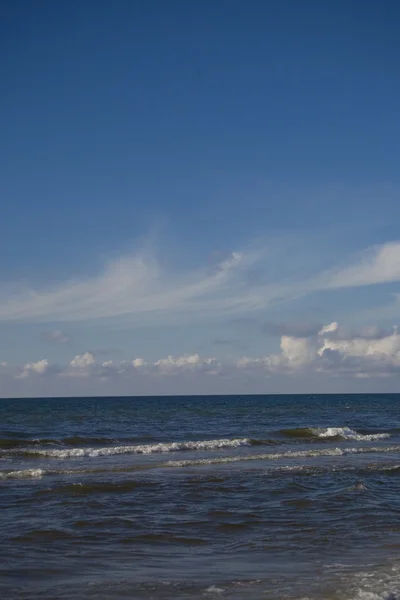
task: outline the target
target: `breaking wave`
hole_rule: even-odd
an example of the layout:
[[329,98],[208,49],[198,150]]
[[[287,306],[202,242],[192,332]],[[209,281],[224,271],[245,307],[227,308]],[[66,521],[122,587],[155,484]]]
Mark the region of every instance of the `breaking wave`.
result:
[[309,427],[307,428],[298,428],[281,430],[281,434],[289,438],[295,438],[320,440],[327,439],[333,441],[347,440],[360,441],[371,441],[390,438],[390,433],[378,433],[366,434],[360,433],[348,427],[338,427],[316,428]]
[[[122,454],[149,454],[179,451],[212,450],[242,446],[270,446],[282,444],[282,440],[276,439],[254,439],[247,437],[231,439],[226,438],[210,440],[171,442],[154,442],[154,438],[147,436],[117,439],[106,437],[76,435],[59,439],[48,438],[28,439],[20,437],[8,438],[0,438],[0,453],[5,454],[52,457],[57,458],[93,457]],[[281,429],[279,435],[294,440],[311,441],[371,441],[387,439],[392,435],[388,432],[374,433],[366,433],[358,432],[348,427],[328,427],[322,428],[309,427],[305,428]],[[154,443],[142,443],[152,441]]]
[[29,469],[12,471],[4,472],[0,472],[0,480],[11,479],[20,479],[41,478],[45,474],[45,470],[38,468],[40,469]]
[[238,438],[236,439],[222,439],[199,441],[188,441],[139,445],[128,445],[108,447],[92,448],[50,449],[40,449],[24,450],[25,455],[59,458],[63,459],[68,458],[89,457],[93,458],[103,456],[123,454],[146,454],[163,453],[181,451],[211,450],[253,445],[252,440],[248,438]]
[[289,451],[278,453],[258,454],[254,455],[221,457],[208,459],[199,459],[175,461],[168,461],[165,466],[174,467],[183,467],[201,465],[209,465],[248,461],[269,460],[278,460],[284,458],[294,459],[297,458],[310,458],[327,456],[342,456],[354,454],[371,453],[400,453],[400,446],[394,446],[390,447],[368,447],[334,448],[321,449],[317,450]]

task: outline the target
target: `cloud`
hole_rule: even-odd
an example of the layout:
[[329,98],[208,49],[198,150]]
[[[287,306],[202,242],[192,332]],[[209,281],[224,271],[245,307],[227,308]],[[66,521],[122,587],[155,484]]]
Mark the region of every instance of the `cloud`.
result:
[[46,341],[60,344],[64,344],[69,343],[70,339],[68,336],[63,333],[60,329],[50,331],[46,331],[42,333],[42,338]]
[[28,363],[23,366],[22,372],[17,375],[17,379],[18,378],[22,379],[27,377],[32,374],[37,375],[44,375],[49,367],[49,362],[47,359],[43,359],[36,362]]
[[100,377],[121,375],[154,377],[158,376],[200,373],[213,375],[217,374],[261,370],[267,377],[279,374],[293,375],[300,372],[350,372],[357,376],[361,373],[400,373],[400,335],[396,327],[386,334],[376,337],[370,335],[370,329],[366,328],[366,336],[362,338],[361,331],[356,338],[330,337],[341,329],[337,322],[323,326],[318,334],[310,337],[291,336],[285,335],[281,336],[279,353],[255,357],[244,356],[235,361],[219,361],[214,357],[203,357],[196,353],[176,356],[170,355],[150,362],[141,357],[134,358],[131,362],[127,361],[115,362],[111,360],[98,362],[93,354],[89,352],[76,356],[64,367],[51,366],[47,358],[24,365],[18,377],[25,378],[31,375],[68,376],[89,376]]
[[302,344],[295,338],[282,338],[281,345],[280,366],[286,364],[289,369],[298,369],[306,366],[320,372],[348,373],[358,377],[384,376],[396,373],[400,375],[400,336],[395,326],[389,333],[377,328],[363,328],[358,331],[354,331],[346,338],[346,330],[334,322],[323,327],[316,337],[301,340]]
[[206,268],[179,274],[163,270],[158,262],[151,256],[142,254],[126,257],[107,264],[105,270],[97,276],[80,281],[69,281],[56,287],[39,291],[27,289],[13,294],[0,296],[0,320],[7,321],[15,320],[48,322],[55,321],[76,321],[112,318],[131,318],[141,323],[145,315],[150,315],[153,322],[158,317],[168,315],[196,315],[227,311],[242,311],[245,304],[251,303],[251,299],[241,284],[244,272],[256,257],[248,253],[244,254],[233,251],[230,257],[210,268]]
[[378,340],[387,337],[391,335],[391,331],[389,330],[375,325],[358,328],[351,328],[344,326],[340,326],[335,322],[327,326],[323,327],[319,333],[319,335],[325,335],[328,339],[345,340],[357,339],[374,340]]
[[282,336],[281,340],[282,360],[290,367],[300,368],[310,364],[315,360],[317,352],[313,343],[308,338],[298,338],[287,336]]
[[339,375],[344,373],[356,377],[384,377],[394,375],[400,375],[400,335],[396,327],[389,331],[385,331],[376,327],[367,327],[351,331],[349,337],[345,337],[346,329],[341,327],[338,323],[334,322],[322,327],[318,334],[308,337],[282,336],[280,344],[281,352],[263,357],[250,358],[245,357],[237,361],[237,367],[242,369],[246,368],[261,369],[270,376],[279,373],[293,376],[298,374],[315,372],[327,375]]
[[327,349],[337,351],[346,356],[382,358],[389,358],[393,360],[400,360],[400,336],[395,328],[391,334],[377,339],[370,338],[356,337],[349,339],[336,339],[324,338],[318,351],[321,356]]
[[[349,258],[348,265],[338,269],[317,267],[302,246],[294,249],[293,244],[271,241],[266,247],[232,252],[220,262],[200,268],[177,271],[166,267],[149,251],[143,251],[107,263],[101,273],[78,280],[65,281],[53,287],[36,288],[7,286],[0,292],[0,321],[58,322],[87,321],[99,319],[119,319],[130,325],[167,324],[184,320],[243,317],[280,303],[314,293],[349,287],[400,281],[400,241],[373,247],[356,259]],[[265,330],[273,335],[300,335],[306,338],[314,329],[314,324],[298,326],[277,324],[266,323]],[[46,335],[49,341],[65,343],[68,337],[58,329]],[[327,253],[322,248],[320,254]],[[297,327],[305,327],[303,332]]]
[[182,356],[175,357],[171,355],[165,358],[160,359],[155,362],[153,366],[156,372],[167,373],[167,374],[191,371],[198,371],[214,373],[218,372],[218,363],[215,358],[202,358],[197,354],[186,354]]
[[396,282],[400,280],[400,242],[396,241],[377,246],[375,246],[363,253],[360,257],[358,261],[338,271],[330,280],[327,284],[327,288],[333,288],[356,287],[392,282]]
[[277,391],[283,391],[290,385],[292,391],[300,391],[295,382],[310,386],[319,380],[322,391],[331,391],[334,380],[344,381],[348,387],[351,381],[393,381],[391,390],[397,389],[400,376],[400,334],[395,326],[384,334],[379,329],[379,336],[373,328],[362,328],[351,337],[347,338],[342,337],[344,330],[335,322],[322,326],[318,334],[307,337],[281,335],[279,352],[258,356],[244,356],[234,361],[230,359],[221,360],[197,354],[170,355],[151,361],[138,356],[131,361],[98,360],[89,352],[77,355],[64,365],[53,364],[46,358],[15,368],[4,362],[0,374],[0,383],[4,386],[5,376],[10,381],[28,383],[25,394],[32,395],[36,380],[41,382],[40,393],[49,388],[53,395],[64,391],[66,385],[74,385],[75,394],[103,393],[107,388],[108,393],[142,393],[195,393],[202,389],[210,393],[231,391],[240,393],[272,390],[275,384]]
[[71,360],[70,365],[73,369],[84,369],[90,365],[94,365],[96,361],[94,355],[89,352],[85,352],[85,353],[81,355],[77,355]]
[[132,360],[132,366],[135,368],[142,368],[146,366],[147,364],[147,362],[142,358],[136,358]]
[[329,334],[338,330],[338,324],[335,322],[333,322],[329,324],[322,327],[318,333],[320,335]]

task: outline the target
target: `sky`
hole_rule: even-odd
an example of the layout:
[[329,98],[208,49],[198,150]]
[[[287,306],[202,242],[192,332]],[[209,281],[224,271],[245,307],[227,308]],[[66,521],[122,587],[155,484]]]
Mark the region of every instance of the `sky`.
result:
[[149,0],[72,0],[65,2],[13,0],[0,5],[0,207],[0,397],[34,396],[250,393],[395,392],[400,389],[400,201],[400,77],[399,3],[395,0],[336,1],[298,0],[205,0],[201,2]]

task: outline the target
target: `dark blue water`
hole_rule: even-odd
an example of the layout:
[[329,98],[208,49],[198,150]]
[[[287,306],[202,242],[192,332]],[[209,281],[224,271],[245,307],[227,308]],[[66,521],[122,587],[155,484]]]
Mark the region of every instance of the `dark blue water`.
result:
[[0,599],[137,599],[223,598],[273,599],[318,598],[375,600],[397,596],[400,586],[400,395],[374,395],[366,396],[296,396],[0,400]]

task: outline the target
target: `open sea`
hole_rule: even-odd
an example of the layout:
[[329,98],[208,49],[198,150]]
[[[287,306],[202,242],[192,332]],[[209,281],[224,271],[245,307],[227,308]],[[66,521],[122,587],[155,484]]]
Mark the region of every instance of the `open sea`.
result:
[[400,395],[358,395],[290,396],[253,396],[42,399],[0,400],[0,600],[217,599],[287,599],[378,600],[399,598],[400,586]]

